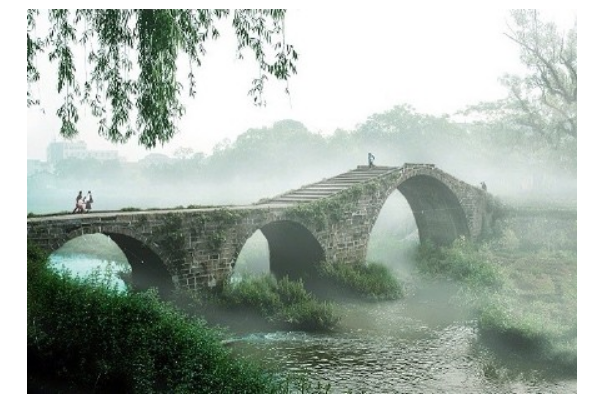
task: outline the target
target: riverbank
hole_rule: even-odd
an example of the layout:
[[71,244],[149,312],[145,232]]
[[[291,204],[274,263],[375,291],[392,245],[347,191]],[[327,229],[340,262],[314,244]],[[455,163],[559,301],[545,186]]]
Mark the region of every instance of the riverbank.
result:
[[420,260],[420,269],[431,276],[445,276],[461,282],[464,286],[460,299],[473,308],[476,315],[480,338],[491,348],[514,357],[534,358],[553,366],[559,373],[576,377],[577,373],[577,211],[565,209],[558,210],[538,204],[518,205],[505,205],[493,227],[493,233],[481,243],[474,245],[459,241],[447,249],[421,249]]

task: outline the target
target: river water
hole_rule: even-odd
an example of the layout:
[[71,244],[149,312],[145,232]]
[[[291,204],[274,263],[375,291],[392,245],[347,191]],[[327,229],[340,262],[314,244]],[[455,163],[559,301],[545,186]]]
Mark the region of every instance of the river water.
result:
[[516,353],[500,353],[479,341],[475,320],[464,310],[447,298],[448,288],[440,288],[443,295],[430,297],[431,291],[401,300],[375,303],[345,303],[339,307],[343,318],[335,333],[319,334],[277,331],[243,333],[239,330],[238,339],[232,347],[237,354],[259,361],[275,370],[306,375],[313,389],[328,387],[328,393],[577,393],[577,379],[563,376],[548,365],[535,363]]
[[[335,332],[318,334],[296,331],[280,331],[235,324],[230,327],[233,338],[229,346],[236,355],[249,358],[283,374],[297,374],[305,377],[305,392],[325,391],[333,393],[577,393],[577,379],[553,370],[552,365],[539,364],[513,351],[497,351],[479,340],[476,323],[471,313],[454,300],[456,288],[449,283],[436,283],[412,282],[412,288],[406,298],[394,301],[373,302],[352,300],[336,303],[335,307],[342,319]],[[56,269],[66,268],[79,275],[86,275],[93,271],[110,271],[117,286],[125,287],[114,272],[129,267],[88,256],[51,255],[51,261]]]

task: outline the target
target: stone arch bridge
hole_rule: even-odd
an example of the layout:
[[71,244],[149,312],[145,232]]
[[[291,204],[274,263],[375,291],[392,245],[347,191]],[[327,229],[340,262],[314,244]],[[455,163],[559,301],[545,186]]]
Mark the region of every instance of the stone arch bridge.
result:
[[251,205],[187,209],[105,212],[34,217],[27,219],[27,239],[50,251],[54,251],[73,238],[86,234],[101,233],[111,238],[125,254],[131,266],[134,287],[158,286],[159,291],[174,287],[196,290],[214,286],[230,277],[237,258],[245,243],[257,230],[261,230],[268,242],[271,271],[278,277],[309,278],[318,262],[364,263],[371,231],[388,196],[397,189],[406,198],[414,216],[421,241],[428,240],[438,244],[448,244],[460,236],[476,240],[487,230],[491,216],[488,205],[489,195],[480,188],[470,185],[429,164],[405,164],[401,167],[368,167],[364,166]]

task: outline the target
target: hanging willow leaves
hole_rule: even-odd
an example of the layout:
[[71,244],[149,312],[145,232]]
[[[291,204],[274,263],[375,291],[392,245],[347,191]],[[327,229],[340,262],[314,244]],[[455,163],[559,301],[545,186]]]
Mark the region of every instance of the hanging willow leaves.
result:
[[[275,9],[214,10],[133,9],[77,10],[53,9],[47,12],[49,27],[47,35],[38,35],[35,21],[43,15],[37,10],[27,10],[27,74],[28,78],[27,107],[38,105],[40,100],[33,97],[30,87],[41,78],[35,62],[37,55],[46,51],[50,61],[58,64],[57,75],[57,90],[63,97],[63,102],[56,112],[61,121],[61,135],[66,138],[77,137],[78,105],[89,107],[93,116],[98,118],[98,133],[114,143],[124,143],[134,136],[138,136],[138,143],[148,149],[169,142],[177,132],[176,123],[186,111],[180,100],[185,85],[177,77],[177,58],[182,53],[188,56],[187,94],[192,97],[197,93],[194,69],[200,67],[206,52],[205,43],[221,36],[216,22],[232,17],[232,26],[237,38],[237,54],[240,59],[246,49],[251,52],[258,65],[258,77],[251,82],[250,95],[256,105],[265,105],[262,95],[267,77],[272,76],[279,80],[287,81],[296,71],[297,53],[292,45],[286,44],[284,26],[285,10]],[[79,80],[74,57],[75,49],[84,53],[85,78]]]

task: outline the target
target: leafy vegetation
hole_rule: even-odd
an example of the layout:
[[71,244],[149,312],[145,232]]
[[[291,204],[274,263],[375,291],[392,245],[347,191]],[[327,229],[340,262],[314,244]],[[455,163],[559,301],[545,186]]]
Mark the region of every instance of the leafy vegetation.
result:
[[404,294],[402,286],[398,280],[392,275],[387,267],[380,263],[371,262],[365,265],[336,263],[321,263],[318,268],[320,275],[337,287],[342,289],[348,294],[357,295],[365,298],[381,300],[388,300],[401,298]]
[[241,314],[252,314],[264,319],[272,326],[288,329],[311,331],[330,331],[335,327],[340,318],[336,314],[333,304],[319,300],[305,289],[302,281],[294,281],[286,277],[278,280],[268,273],[258,276],[246,276],[237,282],[226,283],[216,292],[202,297],[192,293],[178,292],[176,302],[189,312],[218,313],[222,310],[237,312]]
[[125,293],[105,284],[95,276],[82,280],[47,269],[47,255],[28,243],[27,309],[28,393],[276,393],[284,390],[283,381],[246,360],[234,358],[220,343],[222,337],[217,331],[208,328],[203,320],[190,317],[158,299],[157,293]]
[[[431,278],[450,278],[464,284],[461,299],[474,308],[482,339],[518,357],[531,357],[550,362],[557,368],[576,375],[577,367],[577,286],[576,274],[577,256],[570,240],[564,240],[564,236],[576,237],[576,223],[570,225],[571,219],[562,220],[561,230],[553,227],[557,218],[549,220],[538,216],[535,223],[520,224],[518,219],[508,219],[497,222],[500,227],[492,239],[485,243],[473,244],[459,239],[450,247],[436,248],[426,243],[421,245],[418,254],[418,267],[423,274]],[[565,235],[551,235],[555,230]],[[538,241],[528,242],[523,239],[533,240],[536,236]]]
[[[185,112],[180,96],[183,86],[177,73],[177,60],[181,51],[189,58],[188,88],[190,97],[196,94],[194,67],[199,68],[206,53],[205,43],[221,36],[218,21],[232,17],[232,27],[237,39],[237,56],[242,59],[245,50],[249,50],[258,64],[258,76],[253,80],[249,94],[257,105],[264,105],[263,92],[269,75],[285,81],[296,72],[297,53],[292,45],[285,42],[284,22],[286,9],[237,9],[232,11],[225,9],[80,9],[76,10],[52,9],[47,12],[49,27],[47,34],[39,36],[36,24],[41,14],[39,10],[27,9],[27,107],[38,105],[41,100],[34,98],[29,85],[42,79],[36,63],[37,55],[47,50],[50,62],[58,62],[58,93],[64,94],[64,103],[57,109],[57,115],[61,120],[60,134],[67,139],[74,138],[78,132],[77,124],[79,117],[78,105],[83,104],[89,107],[93,116],[98,118],[98,134],[116,143],[124,143],[137,134],[139,144],[149,149],[170,141],[177,131],[175,123]],[[78,77],[74,49],[77,45],[83,51],[86,74],[83,83]],[[136,115],[135,128],[130,120]]]
[[417,264],[419,269],[422,273],[431,277],[442,275],[467,284],[469,288],[479,290],[483,288],[496,290],[502,288],[503,284],[503,279],[499,268],[491,263],[487,258],[485,253],[485,249],[480,249],[473,243],[461,237],[451,246],[446,247],[433,245],[429,242],[422,243],[417,254]]
[[506,98],[493,102],[486,102],[468,107],[465,113],[472,117],[478,117],[488,127],[495,127],[507,132],[512,140],[516,140],[522,150],[540,154],[554,148],[563,156],[557,160],[564,169],[576,170],[577,108],[577,23],[575,19],[567,29],[562,30],[555,22],[545,21],[539,10],[519,10],[510,10],[510,19],[506,36],[517,45],[520,51],[520,59],[527,72],[523,75],[506,74],[500,78],[501,84],[507,88],[509,94]]

